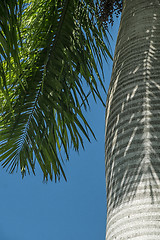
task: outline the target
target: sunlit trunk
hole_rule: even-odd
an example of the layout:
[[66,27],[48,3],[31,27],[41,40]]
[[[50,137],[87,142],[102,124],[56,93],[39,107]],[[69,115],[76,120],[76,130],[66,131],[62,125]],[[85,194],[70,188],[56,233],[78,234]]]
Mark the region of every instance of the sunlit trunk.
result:
[[106,115],[106,141],[105,145],[106,157],[106,177],[107,199],[107,221],[106,240],[160,240],[160,0],[124,0],[122,15],[115,53],[112,76],[108,95]]

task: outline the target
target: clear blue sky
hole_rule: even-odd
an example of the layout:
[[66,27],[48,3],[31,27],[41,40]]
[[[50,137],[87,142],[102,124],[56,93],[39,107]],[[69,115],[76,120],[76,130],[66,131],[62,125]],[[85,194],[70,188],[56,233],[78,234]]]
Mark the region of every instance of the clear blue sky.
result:
[[[85,142],[85,151],[81,150],[79,154],[71,152],[70,161],[66,164],[65,168],[68,181],[66,183],[63,179],[60,183],[49,182],[46,184],[42,183],[42,174],[38,171],[36,177],[32,176],[27,176],[22,181],[20,174],[16,173],[9,175],[4,169],[0,168],[0,240],[87,240],[105,240],[106,208],[105,177],[104,162],[104,143],[105,109],[99,101],[96,105],[91,99],[91,112],[87,112],[87,118],[91,125],[97,137],[97,142],[92,137],[92,143]],[[111,44],[113,52],[119,25],[119,20],[115,19],[115,23],[111,30],[113,38]],[[106,81],[105,85],[108,90],[112,66],[111,60],[108,65],[105,65]]]

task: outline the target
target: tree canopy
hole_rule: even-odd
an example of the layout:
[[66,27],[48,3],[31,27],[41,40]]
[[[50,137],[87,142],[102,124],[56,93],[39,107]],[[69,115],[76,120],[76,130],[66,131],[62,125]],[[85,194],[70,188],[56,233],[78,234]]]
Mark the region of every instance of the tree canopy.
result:
[[[78,152],[80,144],[84,148],[83,139],[83,135],[90,141],[90,133],[95,137],[92,130],[84,116],[84,110],[88,110],[89,104],[88,97],[91,93],[95,100],[98,98],[104,104],[98,88],[98,81],[105,91],[104,83],[103,62],[103,57],[106,61],[108,56],[111,58],[109,41],[108,39],[109,33],[105,26],[100,19],[99,9],[101,8],[101,1],[87,0],[17,0],[1,0],[0,3],[0,113],[0,160],[3,166],[11,173],[15,170],[21,169],[22,177],[27,173],[33,172],[35,175],[35,164],[38,163],[43,173],[44,180],[52,179],[59,180],[61,176],[66,177],[63,168],[64,162],[69,159],[69,149],[71,147]],[[86,84],[89,88],[83,88]]]

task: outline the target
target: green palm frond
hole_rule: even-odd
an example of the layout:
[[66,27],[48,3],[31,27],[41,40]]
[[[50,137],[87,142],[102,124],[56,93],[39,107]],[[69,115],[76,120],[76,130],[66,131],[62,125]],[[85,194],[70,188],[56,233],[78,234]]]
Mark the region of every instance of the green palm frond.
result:
[[[94,1],[70,0],[36,0],[32,1],[14,1],[14,9],[16,9],[14,26],[15,34],[11,43],[7,42],[7,48],[5,47],[5,43],[0,38],[1,48],[0,77],[0,99],[1,103],[0,110],[0,159],[4,167],[6,166],[11,174],[16,168],[20,167],[23,176],[31,171],[35,174],[35,164],[38,163],[43,173],[45,180],[52,179],[55,175],[55,180],[59,180],[61,175],[66,179],[63,167],[64,159],[69,159],[69,149],[71,146],[78,152],[80,144],[83,148],[83,134],[90,142],[89,131],[94,136],[93,132],[86,120],[83,113],[83,107],[86,111],[89,105],[88,96],[88,90],[93,96],[96,101],[97,97],[102,101],[98,88],[98,80],[105,91],[103,83],[103,70],[102,55],[106,60],[110,54],[104,39],[108,40],[106,31],[103,28],[98,20]],[[0,29],[3,35],[5,35],[1,25]],[[88,89],[87,92],[84,87],[87,83]],[[7,22],[10,30],[12,25]],[[10,36],[5,36],[6,42]],[[13,15],[12,11],[9,11],[9,15]],[[3,8],[10,8],[9,5]]]

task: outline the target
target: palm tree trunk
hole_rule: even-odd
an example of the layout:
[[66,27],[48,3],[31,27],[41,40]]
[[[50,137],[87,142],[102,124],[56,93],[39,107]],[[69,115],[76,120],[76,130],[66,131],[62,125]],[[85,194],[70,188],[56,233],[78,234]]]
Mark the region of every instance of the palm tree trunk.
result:
[[106,115],[106,144],[105,148],[106,154],[106,176],[107,198],[107,221],[106,240],[160,240],[160,0],[124,0],[121,20],[116,47],[111,81],[108,95]]

